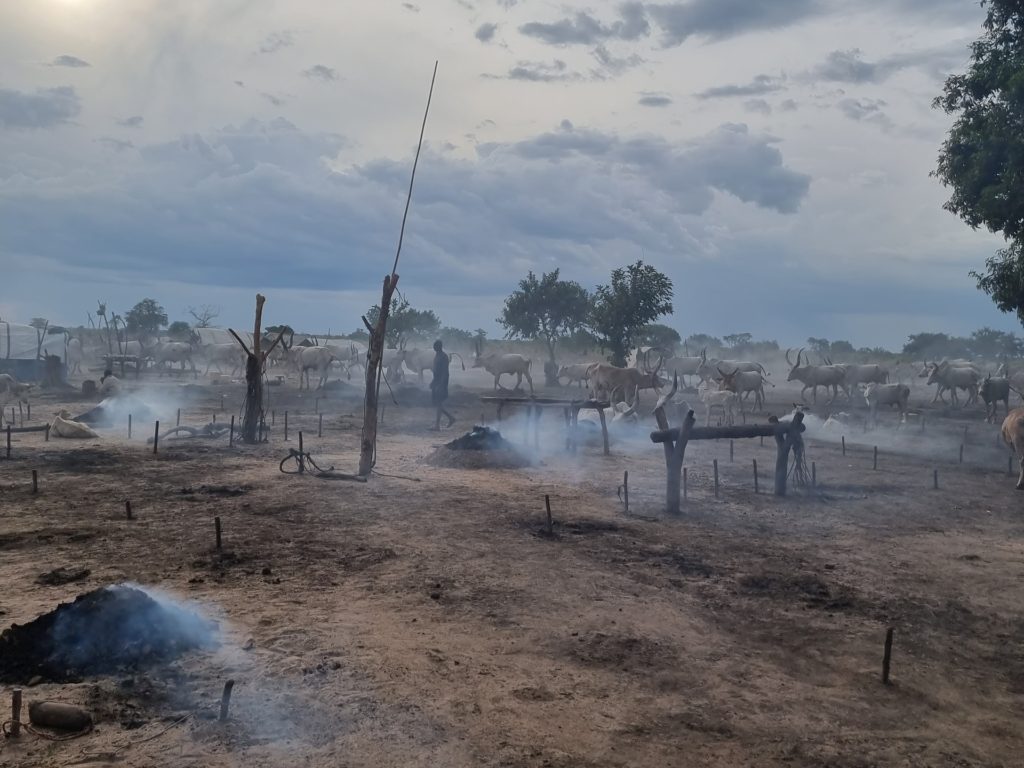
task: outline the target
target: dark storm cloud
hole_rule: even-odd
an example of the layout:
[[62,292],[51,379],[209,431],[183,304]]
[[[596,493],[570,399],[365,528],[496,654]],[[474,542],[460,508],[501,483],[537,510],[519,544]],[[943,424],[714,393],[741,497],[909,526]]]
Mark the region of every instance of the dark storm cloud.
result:
[[852,120],[860,122],[872,123],[886,130],[893,128],[894,124],[890,117],[886,114],[883,108],[888,105],[884,100],[867,98],[858,99],[852,98],[847,98],[840,101],[836,105],[842,113]]
[[540,62],[521,61],[511,68],[505,76],[483,75],[487,77],[502,77],[506,79],[534,82],[555,82],[580,80],[584,79],[582,75],[569,69],[565,61],[557,59],[550,63]]
[[685,2],[646,5],[647,12],[661,29],[663,45],[678,46],[692,36],[714,39],[723,39],[754,31],[779,28],[791,25],[824,12],[825,8],[822,0],[693,0]]
[[50,66],[57,67],[83,68],[92,66],[86,61],[73,55],[59,55],[50,64]]
[[0,88],[0,129],[38,129],[49,128],[67,122],[79,114],[81,107],[79,98],[74,88],[68,86],[46,89],[38,89],[32,93]]
[[126,118],[120,119],[116,121],[119,126],[130,128],[140,128],[144,121],[143,117],[139,115],[135,115]]
[[476,39],[485,43],[490,42],[494,37],[498,27],[498,25],[494,23],[482,23],[477,29],[475,33]]
[[759,96],[779,91],[783,89],[782,79],[763,74],[755,77],[749,84],[730,84],[709,88],[697,94],[697,98],[704,100],[723,98],[747,96]]
[[520,26],[519,30],[523,35],[536,38],[548,44],[559,45],[579,44],[594,45],[611,39],[624,40],[636,40],[650,34],[650,27],[642,2],[627,2],[619,6],[620,18],[609,24],[604,24],[588,12],[584,11],[577,12],[574,16],[549,23],[531,22]]
[[[205,135],[191,134],[171,142],[136,147],[114,171],[99,162],[85,175],[76,164],[43,179],[19,174],[0,187],[0,229],[10,250],[127,277],[166,274],[167,263],[200,285],[236,284],[239,276],[255,285],[339,289],[380,279],[381,255],[393,248],[394,222],[401,212],[408,184],[409,157],[375,159],[335,172],[324,160],[335,157],[346,142],[339,136],[306,133],[284,120],[250,123]],[[589,275],[594,252],[618,253],[626,242],[667,259],[683,250],[698,251],[702,240],[709,239],[700,215],[709,209],[716,191],[782,214],[796,211],[808,193],[809,177],[787,168],[773,140],[749,132],[744,126],[728,125],[686,143],[674,143],[652,136],[621,136],[565,124],[559,129],[518,142],[483,145],[473,160],[427,149],[421,160],[416,197],[409,223],[407,246],[418,255],[403,270],[404,281],[466,295],[482,290],[506,290],[509,260],[559,259]],[[301,269],[280,270],[281,252]],[[345,260],[338,260],[338,243],[344,243]]]

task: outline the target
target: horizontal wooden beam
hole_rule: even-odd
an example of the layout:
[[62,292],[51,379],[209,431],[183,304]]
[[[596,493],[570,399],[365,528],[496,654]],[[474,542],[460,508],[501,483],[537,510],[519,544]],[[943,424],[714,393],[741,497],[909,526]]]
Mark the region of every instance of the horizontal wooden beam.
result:
[[[686,436],[686,441],[721,439],[743,439],[747,438],[785,436],[792,430],[802,433],[806,428],[803,424],[803,413],[797,413],[791,422],[784,422],[755,425],[726,426],[722,427],[692,427]],[[664,443],[670,440],[675,441],[680,438],[680,427],[666,430],[659,430],[652,432],[650,436],[653,443]]]

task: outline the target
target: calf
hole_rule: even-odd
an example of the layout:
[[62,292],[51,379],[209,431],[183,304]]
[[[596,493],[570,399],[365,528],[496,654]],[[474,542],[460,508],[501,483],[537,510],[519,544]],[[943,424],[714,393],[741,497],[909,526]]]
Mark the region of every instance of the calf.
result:
[[869,423],[873,426],[877,425],[877,412],[879,406],[897,406],[900,417],[900,423],[905,423],[910,391],[908,386],[900,384],[889,384],[871,383],[864,389],[864,396],[870,410]]

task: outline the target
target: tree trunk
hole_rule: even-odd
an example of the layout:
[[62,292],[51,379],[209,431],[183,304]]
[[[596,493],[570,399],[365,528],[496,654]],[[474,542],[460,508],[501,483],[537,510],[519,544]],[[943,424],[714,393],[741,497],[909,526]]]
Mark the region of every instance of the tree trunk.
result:
[[364,404],[364,414],[358,475],[364,477],[368,477],[375,463],[375,454],[378,419],[378,382],[392,297],[398,283],[398,274],[392,274],[384,277],[382,299],[376,325],[372,326],[363,318],[370,334],[368,358],[366,370],[366,390]]
[[257,294],[253,344],[252,350],[248,350],[246,368],[246,393],[245,408],[242,421],[242,440],[250,445],[258,442],[260,438],[259,429],[264,417],[263,410],[263,366],[264,360],[260,349],[263,306],[265,302],[265,296]]

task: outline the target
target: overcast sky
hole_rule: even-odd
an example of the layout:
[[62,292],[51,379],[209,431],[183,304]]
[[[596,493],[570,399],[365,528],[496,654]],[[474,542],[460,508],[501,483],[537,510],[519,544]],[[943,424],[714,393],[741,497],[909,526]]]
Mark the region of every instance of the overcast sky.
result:
[[568,3],[537,0],[320,0],[37,0],[0,3],[0,316],[24,322],[40,314],[60,323],[83,324],[99,298],[121,312],[146,295],[161,301],[172,319],[184,319],[189,305],[220,304],[224,323],[248,325],[257,289],[268,296],[266,320],[312,330],[354,330],[389,270],[433,61],[441,61],[401,266],[401,289],[414,306],[434,308],[446,324],[496,331],[501,300],[528,271],[560,270],[588,288],[605,281],[613,268],[642,258],[668,273],[676,287],[674,324],[683,334],[748,332],[792,345],[813,336],[898,347],[909,333],[928,330],[964,333],[984,325],[1019,331],[1014,318],[1000,314],[967,276],[1001,243],[941,210],[946,191],[930,176],[949,119],[929,106],[947,73],[962,70],[984,14],[975,0],[712,0]]

